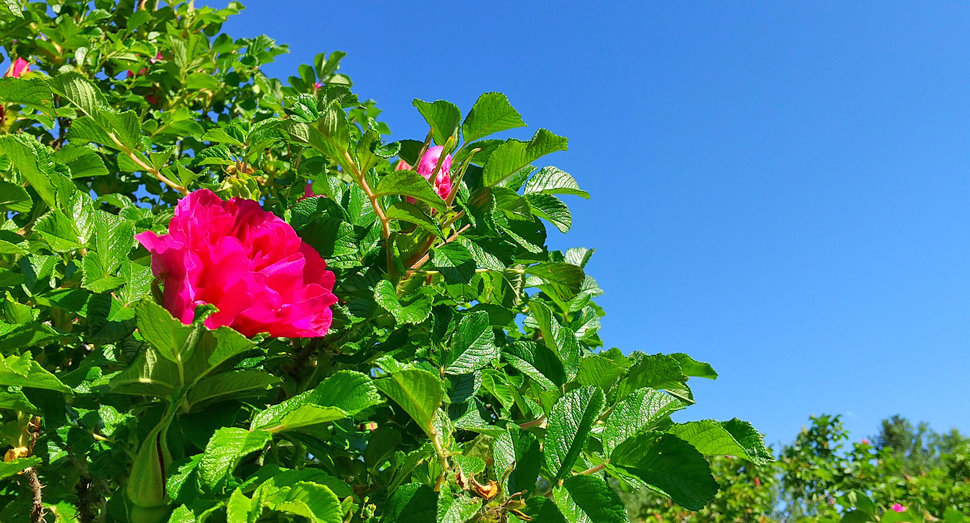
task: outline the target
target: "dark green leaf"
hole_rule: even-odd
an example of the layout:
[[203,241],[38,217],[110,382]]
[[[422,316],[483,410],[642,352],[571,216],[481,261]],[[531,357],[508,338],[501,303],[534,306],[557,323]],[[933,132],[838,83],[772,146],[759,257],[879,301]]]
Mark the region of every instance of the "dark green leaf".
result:
[[543,194],[547,195],[562,194],[569,194],[583,197],[589,199],[589,194],[585,191],[581,190],[573,177],[567,173],[555,167],[547,166],[539,170],[525,185],[524,194]]
[[476,268],[476,264],[473,255],[463,245],[457,242],[451,242],[434,249],[432,252],[431,260],[433,269],[441,273],[447,281],[457,283],[470,283],[475,274]]
[[483,171],[483,185],[488,186],[494,186],[509,176],[530,164],[537,159],[547,154],[558,151],[563,151],[567,149],[567,139],[556,135],[544,129],[539,129],[530,141],[509,140],[499,146],[489,156]]
[[390,173],[381,178],[375,191],[376,195],[401,195],[411,197],[428,204],[440,212],[444,212],[446,208],[445,202],[435,191],[428,180],[412,170],[403,170]]
[[393,374],[387,378],[380,379],[376,383],[377,388],[403,408],[430,437],[433,430],[432,422],[443,398],[443,392],[440,381],[436,376],[426,371],[418,369],[409,369]]
[[625,506],[616,493],[602,478],[585,475],[577,475],[565,479],[563,485],[572,500],[585,514],[591,523],[625,523],[629,521]]
[[617,404],[607,420],[602,435],[602,441],[604,449],[608,456],[618,445],[639,433],[653,430],[658,423],[685,406],[682,402],[666,393],[650,388],[641,388],[625,398]]
[[499,356],[499,351],[494,342],[494,337],[487,312],[479,311],[467,315],[460,321],[452,341],[444,367],[446,373],[456,375],[471,373],[484,367]]
[[438,236],[442,236],[442,231],[436,222],[416,205],[405,202],[396,202],[388,208],[386,214],[389,219],[398,220],[417,225],[418,227]]
[[230,475],[243,457],[264,447],[271,438],[271,434],[263,431],[250,432],[244,429],[231,427],[225,427],[217,430],[207,445],[199,465],[199,478],[200,486],[206,491],[216,493],[224,493]]
[[633,474],[659,492],[669,497],[675,502],[690,510],[700,510],[718,492],[718,486],[711,473],[709,465],[701,453],[688,443],[672,435],[655,433],[643,433],[627,440],[616,448],[611,457],[612,463]]
[[505,491],[510,494],[524,490],[530,492],[535,489],[542,462],[542,454],[539,442],[533,434],[512,424],[495,441],[493,448],[493,453],[495,473],[496,477],[505,477],[508,473]]
[[27,191],[22,187],[12,183],[0,181],[0,212],[29,212],[34,205]]

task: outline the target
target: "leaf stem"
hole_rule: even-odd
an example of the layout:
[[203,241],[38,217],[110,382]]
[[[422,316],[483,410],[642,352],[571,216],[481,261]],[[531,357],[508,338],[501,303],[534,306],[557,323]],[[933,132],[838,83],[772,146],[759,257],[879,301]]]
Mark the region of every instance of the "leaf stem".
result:
[[348,152],[345,152],[345,157],[352,169],[352,174],[356,177],[359,184],[369,199],[376,214],[382,225],[382,234],[385,240],[385,244],[387,260],[387,269],[389,274],[394,275],[395,271],[394,264],[393,252],[391,244],[391,233],[389,221],[379,201],[379,198],[370,187],[366,180],[365,173],[361,172],[355,165]]
[[603,470],[609,463],[609,459],[606,459],[601,463],[586,470],[578,473],[584,475],[589,475],[594,474]]
[[108,135],[112,140],[121,150],[128,157],[140,167],[154,176],[160,181],[184,195],[188,194],[187,189],[180,186],[163,175],[156,169],[150,166],[137,157],[133,151],[124,146],[114,133],[109,132]]

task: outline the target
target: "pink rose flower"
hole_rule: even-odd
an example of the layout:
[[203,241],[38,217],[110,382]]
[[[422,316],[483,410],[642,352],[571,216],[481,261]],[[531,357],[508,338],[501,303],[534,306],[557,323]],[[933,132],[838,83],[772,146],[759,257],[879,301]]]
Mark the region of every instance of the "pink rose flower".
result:
[[318,90],[323,87],[323,84],[319,82],[315,82],[313,86],[314,90]]
[[865,445],[870,445],[870,441],[867,439],[863,438],[861,441],[862,444]]
[[[433,183],[431,177],[437,164],[443,150],[443,146],[436,146],[428,149],[419,162],[416,172],[421,175],[430,182],[438,195],[443,199],[447,198],[452,189],[452,184],[450,176],[450,170],[452,163],[452,156],[447,154]],[[407,170],[413,168],[408,164],[402,160],[396,166],[395,170]],[[415,199],[408,197],[407,201],[414,203]]]
[[4,75],[4,77],[8,77],[21,78],[22,76],[30,71],[29,63],[25,59],[21,58],[17,58],[10,67]]
[[903,512],[907,509],[899,503],[895,503],[897,504],[892,505],[891,509],[896,512],[899,513]]
[[263,210],[256,201],[236,198],[225,202],[209,190],[199,190],[189,194],[178,203],[167,234],[157,235],[150,231],[136,235],[136,239],[151,252],[153,273],[164,285],[163,306],[186,325],[192,323],[195,307],[201,304],[213,304],[220,310],[206,319],[206,327],[213,328],[226,325],[249,337],[262,332],[279,337],[314,337],[326,335],[332,321],[330,306],[338,301],[332,292],[335,281],[334,273],[326,270],[326,263],[316,251],[300,239],[290,225],[271,213]]

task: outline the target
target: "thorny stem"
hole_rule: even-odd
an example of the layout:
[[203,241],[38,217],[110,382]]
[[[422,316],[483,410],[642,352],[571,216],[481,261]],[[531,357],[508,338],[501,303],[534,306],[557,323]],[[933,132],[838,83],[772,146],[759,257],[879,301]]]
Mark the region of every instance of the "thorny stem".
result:
[[353,167],[352,172],[356,177],[362,189],[369,199],[376,214],[382,225],[382,233],[385,240],[386,253],[387,257],[387,269],[389,274],[394,274],[393,253],[391,243],[391,233],[389,221],[379,201],[377,196],[367,183],[365,173],[360,172],[355,166],[349,154],[345,152],[345,156],[349,166]]
[[[425,263],[429,260],[430,254],[426,252],[419,260],[413,264],[409,270],[409,273],[415,271],[421,267]],[[447,239],[446,239],[442,245],[450,243],[456,239],[463,232],[471,227],[470,223],[454,233]]]
[[542,414],[538,419],[520,424],[519,427],[525,429],[536,426],[540,426],[546,421],[546,416]]
[[26,472],[32,493],[31,522],[34,523],[44,523],[44,511],[42,495],[42,486],[39,480],[35,467],[29,467]]
[[606,459],[601,463],[586,470],[578,473],[584,475],[589,475],[594,474],[603,470],[609,463],[609,459]]

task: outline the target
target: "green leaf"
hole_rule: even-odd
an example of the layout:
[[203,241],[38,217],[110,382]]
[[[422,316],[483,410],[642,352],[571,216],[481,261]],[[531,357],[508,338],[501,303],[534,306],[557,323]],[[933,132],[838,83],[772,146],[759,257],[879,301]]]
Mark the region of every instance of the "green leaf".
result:
[[506,130],[526,126],[518,112],[512,107],[504,94],[495,92],[482,94],[471,109],[462,126],[465,142],[472,142],[492,134]]
[[432,423],[443,398],[443,392],[440,380],[434,375],[429,372],[418,369],[407,369],[376,381],[377,388],[405,410],[430,437],[434,431]]
[[690,377],[700,377],[715,380],[719,376],[710,364],[703,362],[698,362],[688,355],[683,353],[676,353],[670,355],[678,361],[684,374]]
[[187,358],[190,354],[183,354],[183,350],[188,348],[187,343],[195,330],[192,326],[188,326],[173,317],[167,310],[152,302],[144,301],[135,308],[138,329],[144,339],[153,345],[161,356],[175,363],[179,364]]
[[544,129],[539,129],[529,142],[517,140],[509,140],[499,146],[489,156],[483,169],[483,184],[490,187],[495,185],[514,173],[527,166],[540,157],[558,151],[563,151],[567,149],[567,139],[556,135]]
[[408,196],[424,202],[440,212],[444,212],[447,208],[444,201],[435,191],[429,181],[413,170],[402,170],[390,173],[381,178],[374,192],[377,196],[388,195],[399,195]]
[[420,112],[432,129],[435,143],[439,145],[444,145],[448,139],[453,137],[456,141],[459,136],[459,130],[461,123],[461,111],[453,104],[443,100],[438,100],[432,103],[425,102],[419,99],[414,99],[413,104]]
[[43,216],[35,225],[33,230],[37,232],[50,246],[54,252],[67,252],[81,248],[81,244],[72,221],[60,211],[54,210]]
[[643,433],[627,440],[616,448],[611,457],[612,463],[637,477],[659,492],[669,497],[675,502],[690,510],[699,510],[711,500],[718,491],[718,486],[711,473],[709,465],[701,453],[688,443],[672,435],[655,433]]
[[[18,104],[39,110],[53,119],[57,114],[53,104],[53,93],[45,80],[36,78],[28,79],[9,78],[0,78],[0,101],[6,104]],[[17,0],[5,0],[9,2],[14,2]]]
[[438,495],[431,487],[418,483],[408,483],[397,488],[386,501],[380,523],[437,523],[437,501]]
[[[632,391],[645,387],[660,389],[670,389],[688,380],[687,376],[683,372],[677,359],[671,356],[660,354],[643,356],[630,368],[627,375],[618,388],[618,399],[624,397]],[[687,401],[692,403],[692,399]]]
[[248,523],[249,514],[252,509],[252,501],[244,495],[241,489],[236,488],[231,495],[227,504],[227,523]]
[[692,445],[705,456],[727,455],[740,457],[759,465],[765,464],[773,461],[772,455],[765,446],[763,437],[750,423],[741,421],[735,418],[728,422],[722,423],[712,420],[695,421],[681,424],[676,424],[665,431],[686,441]]
[[[447,497],[439,495],[438,520],[441,523],[465,523],[472,520],[472,517],[478,512],[481,507],[483,500],[478,497],[472,498],[465,496],[458,495],[454,497]],[[442,502],[447,500],[447,508],[443,510]]]
[[433,269],[441,273],[448,282],[469,284],[476,273],[476,264],[473,255],[461,244],[457,242],[451,242],[434,249],[432,253],[431,261]]
[[469,374],[483,368],[490,362],[499,357],[499,350],[494,343],[494,335],[490,323],[488,313],[484,311],[476,311],[462,318],[452,339],[444,367],[445,373],[454,375]]
[[528,194],[524,197],[529,203],[532,214],[546,220],[555,226],[560,232],[565,233],[571,229],[572,219],[571,213],[568,208],[561,200],[554,196],[543,194]]
[[346,370],[328,377],[315,388],[271,406],[253,417],[250,430],[275,426],[283,422],[286,416],[304,406],[333,407],[344,413],[341,417],[355,414],[383,401],[376,388],[373,380],[362,373]]
[[502,478],[507,476],[505,492],[509,494],[525,490],[531,492],[535,489],[542,462],[542,453],[538,439],[533,434],[510,423],[506,432],[502,433],[494,442],[493,449],[494,468],[496,477]]
[[73,392],[71,388],[64,384],[55,376],[44,368],[37,362],[32,359],[29,352],[24,352],[23,356],[11,355],[5,358],[0,354],[0,385],[7,386],[14,386],[52,390],[71,395]]
[[616,493],[602,478],[585,475],[577,475],[565,479],[563,486],[568,492],[571,499],[585,514],[591,523],[625,523],[629,522],[625,506]]
[[544,303],[537,301],[531,301],[530,306],[531,315],[539,326],[543,341],[546,345],[554,351],[563,365],[567,378],[572,379],[577,373],[581,356],[579,344],[573,332],[560,324],[558,319],[553,316],[551,311]]
[[78,191],[73,184],[63,175],[55,171],[53,157],[50,148],[40,143],[35,139],[26,134],[0,135],[0,154],[5,154],[47,205],[52,209],[57,209],[60,202],[67,201],[68,196]]
[[164,397],[171,395],[182,384],[176,365],[167,359],[161,357],[156,349],[150,347],[137,357],[127,369],[114,376],[109,383],[110,390],[115,393]]
[[98,153],[87,147],[68,144],[54,152],[54,161],[68,166],[72,179],[107,175],[109,172],[105,166],[104,162]]
[[215,374],[202,379],[192,388],[187,396],[187,401],[192,409],[197,410],[206,405],[213,403],[257,395],[261,394],[276,384],[280,382],[279,378],[260,370],[241,370]]
[[251,453],[262,449],[272,437],[270,433],[262,431],[251,432],[244,429],[231,427],[224,427],[217,430],[209,440],[199,464],[199,479],[200,485],[206,492],[224,493],[230,475],[242,458]]
[[606,421],[602,436],[602,441],[605,453],[609,456],[616,447],[628,439],[639,433],[653,430],[657,424],[675,412],[685,407],[682,402],[666,393],[650,388],[641,388],[631,394],[618,403]]
[[0,479],[4,479],[13,476],[26,468],[38,465],[42,463],[42,460],[36,456],[31,456],[13,460],[8,462],[0,462]]
[[[520,342],[512,343],[504,346],[502,355],[514,368],[527,375],[540,384],[546,390],[556,389],[566,383],[566,378],[562,363],[554,353],[545,345],[532,342]],[[584,385],[590,385],[587,383],[580,383]]]
[[568,475],[584,447],[591,428],[603,409],[605,398],[602,391],[594,387],[583,387],[564,394],[554,405],[550,412],[545,441],[545,454],[546,466],[554,477],[554,483]]
[[578,293],[585,279],[585,273],[581,267],[567,263],[548,262],[530,266],[525,269],[526,274],[538,277],[548,282],[561,285],[567,289],[570,293]]
[[49,85],[53,91],[80,109],[88,116],[95,117],[108,107],[103,95],[100,90],[82,75],[76,72],[68,72],[57,75],[49,80]]
[[580,189],[575,179],[569,174],[555,167],[547,166],[539,170],[526,184],[523,192],[525,195],[534,194],[543,194],[547,195],[564,194],[569,194],[579,196],[588,199],[590,194]]
[[386,214],[387,218],[394,220],[398,220],[414,224],[422,229],[440,237],[442,236],[442,231],[436,222],[416,205],[405,202],[396,202],[388,208]]
[[22,11],[21,13],[21,8],[17,0],[4,0],[4,3],[10,12],[15,16],[22,19],[24,18]]
[[309,482],[299,482],[292,486],[281,490],[266,500],[266,504],[270,509],[280,512],[284,512],[304,517],[312,523],[341,523],[343,519],[343,512],[338,498],[327,486]]
[[398,323],[407,324],[418,324],[422,322],[430,315],[432,307],[432,300],[428,297],[424,295],[420,295],[413,300],[410,304],[404,305],[400,302],[395,292],[393,284],[387,280],[381,280],[375,287],[375,301],[383,308],[392,314]]
[[25,213],[31,210],[33,203],[27,191],[22,187],[12,183],[0,181],[0,212],[21,212]]
[[597,386],[605,391],[609,389],[615,380],[625,372],[625,369],[608,358],[600,355],[593,355],[585,357],[581,360],[578,372],[576,378],[581,385],[588,386]]
[[279,425],[261,428],[263,430],[274,433],[308,428],[348,417],[348,413],[336,407],[327,407],[310,404],[306,404],[297,408],[283,417]]

